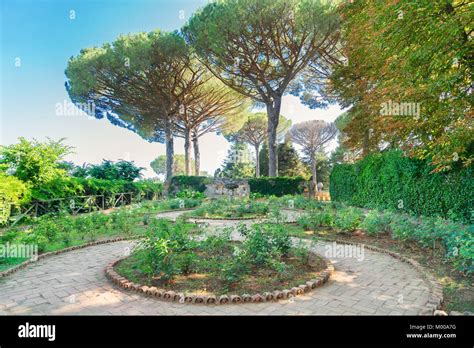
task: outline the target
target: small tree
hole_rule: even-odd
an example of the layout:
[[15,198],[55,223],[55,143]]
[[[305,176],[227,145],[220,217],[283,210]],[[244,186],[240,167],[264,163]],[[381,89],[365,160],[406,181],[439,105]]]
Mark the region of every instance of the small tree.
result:
[[87,174],[91,177],[99,179],[114,180],[123,180],[132,181],[142,176],[141,172],[144,168],[136,166],[133,161],[128,161],[122,160],[115,162],[108,160],[103,160],[102,164],[94,165],[90,165],[87,170]]
[[254,171],[253,166],[250,161],[250,153],[248,148],[246,144],[236,141],[232,145],[228,152],[227,158],[225,159],[224,163],[221,168],[216,170],[215,177],[238,178],[246,178],[254,176]]
[[304,154],[307,156],[311,167],[312,179],[313,187],[316,187],[317,181],[317,153],[322,152],[327,143],[335,137],[337,133],[337,129],[334,123],[330,123],[320,120],[313,120],[296,124],[289,130],[289,135],[294,143],[300,145]]
[[[173,169],[172,176],[181,175],[186,175],[185,160],[185,155],[181,154],[175,154],[173,160]],[[151,167],[157,175],[161,175],[166,176],[166,155],[160,155],[150,163]],[[194,163],[191,161],[191,165]]]
[[[287,176],[291,177],[300,176],[307,178],[310,176],[308,167],[302,162],[296,150],[289,139],[287,139],[283,143],[278,144],[278,172],[279,176]],[[258,159],[259,159],[260,167],[262,172],[268,172],[268,147],[266,143],[264,143],[260,151]]]
[[72,147],[63,144],[64,138],[57,141],[49,139],[45,142],[40,142],[35,139],[29,141],[22,137],[19,137],[20,143],[0,147],[0,169],[15,176],[24,182],[28,182],[34,185],[48,182],[58,177],[66,175],[66,170],[62,169],[60,163],[64,157],[72,152]]
[[[255,176],[259,177],[261,172],[260,167],[260,162],[258,159],[260,152],[261,145],[267,140],[267,125],[266,114],[261,112],[249,114],[248,118],[240,130],[232,135],[231,137],[250,144],[254,148],[256,156],[255,172]],[[291,125],[291,121],[280,115],[280,119],[277,133],[280,137],[285,132],[286,132]],[[268,173],[268,165],[266,169],[265,173]],[[268,157],[268,150],[266,154]]]

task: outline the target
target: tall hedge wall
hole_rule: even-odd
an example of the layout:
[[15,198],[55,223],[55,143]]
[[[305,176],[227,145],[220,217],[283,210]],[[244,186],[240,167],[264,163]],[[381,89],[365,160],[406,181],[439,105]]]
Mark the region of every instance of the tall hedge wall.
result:
[[437,215],[448,218],[470,221],[474,205],[474,191],[473,168],[456,168],[449,172],[443,173],[430,174],[433,168],[425,161],[404,157],[401,151],[390,151],[382,153],[373,154],[354,164],[341,164],[334,167],[330,176],[330,192],[332,200],[362,207],[400,210],[418,215],[432,216]]
[[269,195],[282,196],[286,195],[299,194],[303,193],[304,187],[304,178],[300,177],[260,177],[258,178],[254,178],[248,179],[249,186],[252,193],[259,193],[263,195]]

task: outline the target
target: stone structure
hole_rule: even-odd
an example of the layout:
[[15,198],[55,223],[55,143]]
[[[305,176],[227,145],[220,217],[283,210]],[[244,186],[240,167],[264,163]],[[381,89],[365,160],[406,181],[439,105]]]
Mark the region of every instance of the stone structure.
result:
[[220,178],[215,180],[210,184],[206,185],[205,196],[211,198],[221,198],[244,197],[248,197],[250,193],[250,187],[247,180],[230,179],[224,178]]

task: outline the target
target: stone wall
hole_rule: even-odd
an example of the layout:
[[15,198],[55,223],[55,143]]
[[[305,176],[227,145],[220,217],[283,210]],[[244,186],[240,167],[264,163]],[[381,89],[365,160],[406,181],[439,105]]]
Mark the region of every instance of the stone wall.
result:
[[228,179],[224,178],[220,178],[218,179],[214,179],[214,181],[206,186],[205,195],[210,198],[221,198],[244,197],[248,197],[250,193],[250,187],[247,180]]

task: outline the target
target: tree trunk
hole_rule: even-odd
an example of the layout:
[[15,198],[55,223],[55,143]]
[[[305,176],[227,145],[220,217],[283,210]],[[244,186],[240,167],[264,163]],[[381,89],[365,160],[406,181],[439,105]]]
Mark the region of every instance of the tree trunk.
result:
[[316,163],[316,159],[314,154],[312,154],[310,158],[311,163],[311,167],[312,179],[310,184],[310,188],[309,193],[311,198],[314,198],[315,193],[317,189],[317,174]]
[[277,129],[279,122],[280,111],[281,105],[281,96],[274,98],[273,103],[267,105],[267,114],[268,122],[267,133],[268,143],[269,165],[269,170],[268,177],[274,177],[278,175],[278,171],[277,164],[278,166],[277,151]]
[[317,165],[315,156],[312,156],[311,161],[311,169],[313,178],[312,180],[315,185],[317,185],[317,171],[316,167]]
[[190,149],[191,145],[191,133],[189,129],[185,129],[184,134],[184,138],[185,166],[185,173],[186,175],[190,175],[190,169],[191,153]]
[[167,125],[165,132],[166,142],[165,140],[166,152],[166,181],[170,181],[173,175],[173,166],[174,146],[174,142],[172,130],[170,125]]
[[256,158],[255,175],[258,178],[260,175],[260,169],[259,152],[260,144],[256,144],[255,146]]
[[200,174],[200,152],[198,140],[200,140],[197,138],[199,138],[196,131],[194,131],[193,134],[192,139],[194,151],[195,169],[195,175],[199,176]]

